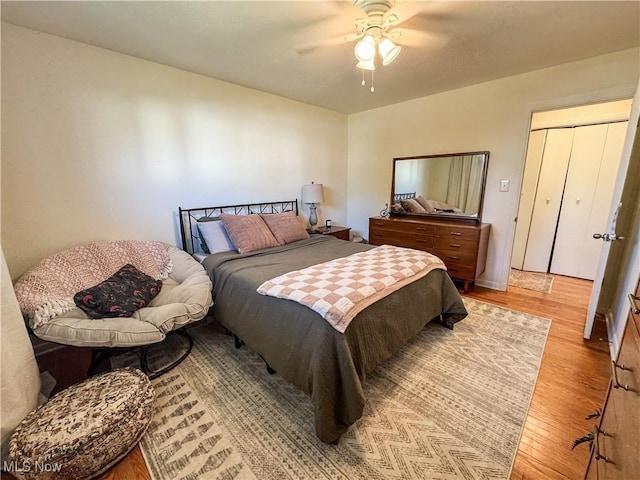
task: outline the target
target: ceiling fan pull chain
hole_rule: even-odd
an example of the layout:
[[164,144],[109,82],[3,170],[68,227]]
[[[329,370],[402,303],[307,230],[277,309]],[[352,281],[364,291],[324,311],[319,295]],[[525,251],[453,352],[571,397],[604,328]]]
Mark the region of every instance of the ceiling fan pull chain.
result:
[[375,89],[374,88],[374,70],[371,70],[371,87],[370,91],[373,93]]
[[366,85],[365,78],[365,71],[366,70],[362,69],[362,80],[361,85],[364,86]]

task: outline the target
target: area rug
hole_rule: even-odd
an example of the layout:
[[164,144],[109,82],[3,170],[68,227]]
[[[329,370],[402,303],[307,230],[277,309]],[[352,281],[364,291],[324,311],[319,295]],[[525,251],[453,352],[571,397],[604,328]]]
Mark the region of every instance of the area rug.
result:
[[553,281],[553,276],[543,273],[531,272],[514,269],[510,269],[509,285],[527,289],[544,293],[550,293]]
[[465,298],[469,316],[450,330],[433,321],[418,336],[367,378],[364,388],[367,401],[363,417],[350,428],[338,445],[327,445],[316,439],[313,423],[313,408],[309,397],[275,374],[269,375],[261,358],[244,347],[236,351],[231,337],[218,333],[209,324],[192,328],[195,344],[192,353],[180,366],[153,381],[157,396],[153,420],[140,445],[153,479],[315,479],[508,479],[535,384],[550,322],[546,319]]

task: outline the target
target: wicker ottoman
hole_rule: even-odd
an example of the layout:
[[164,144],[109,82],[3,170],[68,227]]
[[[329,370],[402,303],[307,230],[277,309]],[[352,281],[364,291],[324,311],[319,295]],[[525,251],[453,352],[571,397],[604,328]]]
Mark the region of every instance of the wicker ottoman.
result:
[[150,422],[153,411],[154,392],[147,376],[139,370],[127,368],[112,371],[86,380],[70,387],[54,396],[46,403],[30,413],[18,426],[10,440],[9,450],[11,473],[21,479],[81,479],[92,478],[104,472],[125,456],[140,440]]

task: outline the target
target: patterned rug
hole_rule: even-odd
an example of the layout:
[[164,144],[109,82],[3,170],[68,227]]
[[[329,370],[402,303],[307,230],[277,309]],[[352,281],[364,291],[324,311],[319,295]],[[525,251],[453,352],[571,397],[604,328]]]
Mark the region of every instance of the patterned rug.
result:
[[449,330],[436,323],[428,324],[417,337],[368,377],[364,385],[367,402],[363,416],[342,438],[338,446],[324,444],[316,438],[313,425],[313,410],[309,397],[276,375],[269,375],[261,358],[244,347],[236,351],[231,337],[218,333],[208,324],[191,329],[196,344],[190,356],[177,368],[153,381],[157,396],[153,421],[140,445],[153,479],[345,479],[508,479],[534,387],[550,323],[546,319],[465,298],[470,316]]
[[509,285],[545,293],[550,293],[553,281],[553,276],[543,273],[531,272],[513,269],[510,270]]

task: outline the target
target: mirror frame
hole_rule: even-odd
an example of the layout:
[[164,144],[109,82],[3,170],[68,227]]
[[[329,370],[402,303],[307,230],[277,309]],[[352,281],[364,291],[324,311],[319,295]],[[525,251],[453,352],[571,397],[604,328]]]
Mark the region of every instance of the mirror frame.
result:
[[483,155],[485,158],[483,169],[481,175],[481,180],[479,204],[478,212],[477,216],[469,215],[451,215],[432,213],[405,213],[402,215],[414,218],[422,218],[427,217],[433,219],[439,219],[448,221],[455,220],[480,223],[482,220],[482,214],[486,184],[489,159],[489,151],[476,151],[472,152],[450,153],[428,155],[421,155],[401,157],[397,157],[393,158],[392,184],[391,187],[390,206],[394,204],[396,168],[398,161],[409,160],[465,156],[476,155]]

